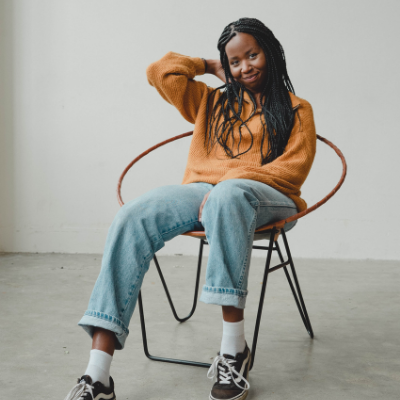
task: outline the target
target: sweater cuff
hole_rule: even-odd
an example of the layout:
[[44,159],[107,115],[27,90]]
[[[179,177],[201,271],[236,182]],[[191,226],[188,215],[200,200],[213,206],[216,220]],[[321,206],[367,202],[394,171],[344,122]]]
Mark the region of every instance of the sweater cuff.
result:
[[194,62],[196,71],[196,76],[205,74],[205,67],[203,59],[198,57],[193,57],[192,60]]

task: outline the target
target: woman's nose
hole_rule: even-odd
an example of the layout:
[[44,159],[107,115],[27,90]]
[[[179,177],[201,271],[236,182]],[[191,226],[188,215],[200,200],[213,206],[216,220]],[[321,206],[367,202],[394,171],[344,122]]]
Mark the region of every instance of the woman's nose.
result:
[[247,74],[245,73],[251,72],[252,68],[252,67],[250,63],[246,61],[243,61],[242,64],[242,73],[243,73]]

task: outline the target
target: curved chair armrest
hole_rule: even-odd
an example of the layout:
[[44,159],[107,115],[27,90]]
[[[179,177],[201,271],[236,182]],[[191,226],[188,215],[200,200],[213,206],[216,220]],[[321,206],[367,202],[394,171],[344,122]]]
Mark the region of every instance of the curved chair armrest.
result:
[[[341,160],[342,164],[342,174],[339,181],[331,192],[321,200],[312,206],[303,211],[296,214],[286,219],[262,226],[255,231],[256,234],[267,233],[275,227],[279,232],[287,223],[295,221],[314,211],[328,201],[341,187],[345,179],[347,172],[347,166],[346,161],[342,153],[338,147],[328,140],[317,134],[318,139],[326,144],[334,150]],[[169,143],[182,138],[193,135],[193,131],[191,131],[181,134],[159,143],[145,151],[133,160],[124,170],[119,179],[117,187],[117,196],[119,204],[122,206],[124,205],[121,195],[121,188],[123,179],[132,166],[145,156],[156,149]],[[192,231],[184,234],[184,235],[202,238],[205,237],[204,231]]]
[[193,131],[191,131],[180,135],[178,135],[169,139],[159,143],[153,146],[141,154],[132,161],[125,169],[121,175],[118,181],[117,190],[117,196],[120,206],[124,206],[124,203],[121,196],[121,190],[122,182],[125,176],[132,166],[145,156],[156,149],[165,145],[169,143],[185,137],[193,135]]
[[286,219],[275,222],[261,227],[256,230],[256,233],[260,233],[271,230],[273,228],[282,229],[286,223],[290,223],[299,219],[310,213],[318,208],[328,201],[338,191],[342,185],[345,179],[347,172],[347,164],[344,156],[340,149],[329,140],[317,134],[318,139],[326,144],[334,150],[341,160],[342,164],[342,173],[339,181],[331,192],[321,200],[312,206]]

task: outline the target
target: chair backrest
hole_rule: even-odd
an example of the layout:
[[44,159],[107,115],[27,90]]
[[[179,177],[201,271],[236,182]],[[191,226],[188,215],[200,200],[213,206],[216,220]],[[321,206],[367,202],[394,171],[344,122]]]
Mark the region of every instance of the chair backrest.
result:
[[[317,136],[318,139],[326,144],[334,150],[341,160],[342,164],[342,174],[340,180],[332,190],[321,200],[305,210],[294,215],[286,219],[262,226],[255,231],[256,234],[262,234],[270,232],[274,227],[279,231],[283,228],[286,223],[292,222],[301,218],[315,210],[327,202],[341,187],[345,179],[347,172],[347,166],[346,161],[340,149],[328,140],[318,135]],[[121,206],[124,205],[121,195],[122,182],[125,176],[132,166],[137,163],[140,159],[160,147],[177,140],[192,135],[194,131],[192,131],[176,136],[159,143],[145,151],[133,160],[124,170],[119,179],[117,187],[117,195],[118,201]],[[204,237],[204,231],[192,231],[184,234],[184,235],[198,237]]]

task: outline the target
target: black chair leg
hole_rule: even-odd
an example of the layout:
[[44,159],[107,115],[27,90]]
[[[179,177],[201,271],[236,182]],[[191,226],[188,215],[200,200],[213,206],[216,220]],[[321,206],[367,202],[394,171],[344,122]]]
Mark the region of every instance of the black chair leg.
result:
[[[150,359],[154,361],[158,361],[179,364],[201,367],[205,368],[209,368],[211,364],[193,361],[176,359],[154,356],[149,353],[147,339],[145,323],[143,304],[142,299],[141,292],[140,290],[138,298],[141,326],[142,336],[144,351],[145,355]],[[189,319],[193,314],[196,308],[197,302],[198,291],[201,268],[202,257],[204,242],[205,241],[201,240],[199,252],[198,264],[196,278],[194,299],[192,309],[189,314],[189,315],[184,318],[179,318],[177,314],[173,303],[167,286],[157,259],[154,255],[154,260],[159,274],[168,299],[171,309],[176,320],[183,322]]]
[[[283,267],[301,317],[309,335],[312,339],[314,335],[311,324],[302,295],[295,268],[286,237],[285,232],[281,231],[285,247],[288,260],[284,261],[278,242],[273,240],[277,231],[274,227],[271,233],[268,247],[256,246],[252,247],[268,251],[266,261],[256,321],[251,350],[252,357],[250,369],[252,369],[254,362],[262,313],[264,302],[267,283],[269,273],[274,271]],[[185,360],[167,358],[154,356],[149,353],[147,339],[141,291],[138,296],[140,317],[144,350],[146,356],[151,360],[172,363],[208,368],[211,364]],[[189,319],[193,314],[196,308],[202,257],[203,247],[207,242],[201,240],[196,278],[194,299],[192,309],[187,317],[183,318],[178,317],[156,256],[154,260],[164,288],[172,311],[175,318],[178,322],[183,322]],[[272,251],[277,250],[281,263],[270,269]],[[295,285],[294,285],[286,267],[289,263],[290,265]]]
[[274,238],[277,231],[274,227],[270,236],[270,237],[265,267],[262,287],[261,291],[259,304],[254,332],[253,337],[251,354],[252,354],[251,362],[250,366],[250,370],[252,369],[254,362],[258,337],[259,330],[261,319],[264,302],[265,294],[270,266],[274,242]]
[[202,258],[203,252],[204,241],[200,239],[200,244],[198,260],[197,272],[196,276],[194,296],[192,308],[189,314],[185,318],[180,318],[177,314],[172,300],[166,283],[157,259],[154,254],[154,261],[167,296],[170,307],[175,318],[179,322],[184,322],[190,318],[194,313],[197,305],[197,301],[199,282],[200,278]]
[[[291,269],[296,288],[296,291],[293,284],[289,273],[285,265],[284,271],[292,292],[298,309],[301,317],[308,333],[311,338],[315,337],[314,336],[313,330],[303,298],[300,286],[298,280],[295,268],[286,236],[285,232],[282,229],[282,236],[284,243],[286,252]],[[281,262],[283,262],[283,258],[278,242],[276,242],[275,245]]]

